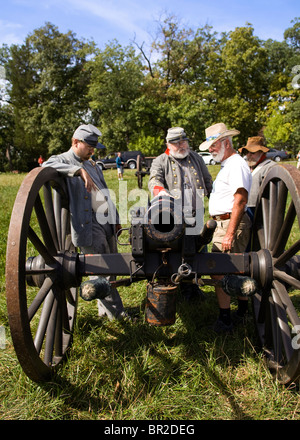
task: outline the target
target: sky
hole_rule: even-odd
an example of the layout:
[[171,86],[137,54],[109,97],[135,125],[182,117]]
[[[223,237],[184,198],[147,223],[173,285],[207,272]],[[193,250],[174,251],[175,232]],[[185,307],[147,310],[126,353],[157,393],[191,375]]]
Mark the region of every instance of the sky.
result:
[[59,32],[65,33],[71,30],[79,40],[93,40],[101,50],[110,42],[115,39],[123,46],[127,46],[135,39],[138,44],[150,44],[155,36],[159,19],[167,14],[176,16],[183,24],[195,30],[208,24],[217,32],[229,32],[250,22],[254,28],[254,34],[264,40],[269,38],[279,41],[283,41],[283,33],[287,28],[292,26],[291,20],[300,16],[300,4],[299,0],[199,0],[31,0],[0,0],[0,45],[22,44],[30,33],[49,22],[58,27]]

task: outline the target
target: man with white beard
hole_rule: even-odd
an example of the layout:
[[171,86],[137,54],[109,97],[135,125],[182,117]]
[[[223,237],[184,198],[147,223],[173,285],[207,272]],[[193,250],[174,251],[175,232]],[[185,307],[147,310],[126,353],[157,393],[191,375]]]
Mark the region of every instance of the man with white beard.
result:
[[191,150],[189,146],[189,140],[183,128],[179,127],[168,128],[166,139],[166,151],[154,159],[151,166],[148,187],[152,196],[156,196],[169,195],[183,204],[182,207],[183,212],[190,207],[196,211],[199,198],[200,196],[203,205],[203,195],[209,197],[212,189],[212,178],[206,166],[202,157],[196,152]]
[[[251,188],[252,176],[248,165],[244,159],[239,155],[235,151],[232,144],[232,136],[238,135],[240,131],[234,130],[228,130],[225,124],[219,123],[206,129],[206,139],[200,146],[201,151],[209,150],[216,162],[221,162],[221,168],[213,184],[213,188],[209,202],[209,212],[211,217],[218,222],[213,238],[212,252],[225,252],[244,253],[250,238],[251,228],[251,222],[246,212],[248,196]],[[220,287],[216,287],[216,293],[219,305],[219,317],[214,328],[216,332],[232,332],[233,326],[230,311],[230,298]],[[235,315],[235,321],[240,322],[244,320],[248,310],[247,300],[243,298],[238,298],[238,309]],[[222,279],[222,276],[215,276],[214,279]]]
[[183,128],[177,127],[168,129],[166,140],[167,149],[163,153],[153,160],[151,167],[148,187],[153,197],[154,196],[171,193],[174,198],[180,198],[184,189],[203,190],[205,196],[209,196],[212,189],[212,178],[206,166],[202,157],[197,153],[191,150],[189,146],[189,140]]

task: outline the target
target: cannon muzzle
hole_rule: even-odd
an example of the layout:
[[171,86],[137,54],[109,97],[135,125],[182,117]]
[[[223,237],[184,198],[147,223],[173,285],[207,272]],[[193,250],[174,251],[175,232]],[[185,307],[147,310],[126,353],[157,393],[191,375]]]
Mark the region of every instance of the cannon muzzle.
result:
[[174,198],[166,196],[161,196],[153,199],[143,219],[145,236],[147,244],[147,248],[150,250],[155,250],[158,248],[169,248],[173,250],[178,250],[180,243],[185,231],[186,225],[184,221],[181,205],[174,200]]
[[203,227],[203,209],[194,210],[188,206],[182,206],[182,199],[175,199],[170,196],[165,195],[153,198],[147,209],[143,208],[139,208],[133,211],[130,232],[130,238],[132,249],[132,254],[134,258],[144,260],[146,251],[150,251],[166,250],[174,252],[181,251],[182,256],[191,256],[198,252],[211,241],[217,224],[213,219],[208,220]]

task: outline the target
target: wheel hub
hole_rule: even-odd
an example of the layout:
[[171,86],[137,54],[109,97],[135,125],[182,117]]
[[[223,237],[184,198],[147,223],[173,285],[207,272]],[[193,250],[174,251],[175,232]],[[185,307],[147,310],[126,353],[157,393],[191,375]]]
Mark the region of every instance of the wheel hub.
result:
[[81,282],[81,277],[78,272],[78,266],[79,254],[74,252],[65,251],[57,254],[54,258],[57,262],[56,265],[46,265],[44,260],[41,255],[34,257],[29,257],[26,262],[26,274],[27,272],[26,281],[29,286],[41,287],[47,275],[54,274],[55,280],[62,288],[66,290],[72,287],[78,287]]
[[271,254],[268,249],[262,249],[257,252],[250,252],[250,265],[251,277],[255,279],[260,285],[264,289],[268,289],[271,287],[273,279],[273,263]]

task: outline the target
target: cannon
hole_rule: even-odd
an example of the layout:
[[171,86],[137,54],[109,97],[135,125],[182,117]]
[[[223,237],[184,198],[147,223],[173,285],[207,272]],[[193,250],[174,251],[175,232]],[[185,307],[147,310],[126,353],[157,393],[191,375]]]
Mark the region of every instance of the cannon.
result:
[[6,288],[8,319],[14,347],[19,361],[26,375],[35,382],[47,381],[65,359],[72,342],[78,299],[83,277],[117,275],[116,285],[126,285],[143,280],[148,280],[146,319],[152,325],[171,325],[174,321],[174,292],[180,283],[193,283],[199,285],[213,285],[212,275],[225,275],[227,293],[234,291],[239,294],[251,295],[254,319],[260,343],[270,369],[281,384],[288,384],[297,381],[300,375],[300,355],[298,337],[300,330],[300,320],[296,308],[300,287],[300,242],[299,235],[300,213],[300,172],[292,165],[278,165],[269,171],[261,188],[254,216],[251,250],[242,254],[227,254],[202,252],[211,239],[215,225],[210,219],[196,236],[190,233],[194,226],[193,215],[183,219],[173,205],[169,205],[169,222],[162,222],[163,205],[160,199],[151,204],[147,210],[137,209],[133,212],[129,234],[131,249],[129,253],[90,255],[79,254],[72,244],[70,230],[70,216],[66,183],[56,170],[49,168],[36,168],[27,175],[19,189],[12,212],[8,236],[6,260]]
[[155,157],[145,157],[143,161],[141,155],[137,155],[137,163],[135,175],[136,175],[137,179],[138,188],[142,189],[143,187],[143,179],[145,176],[150,174],[151,163]]

